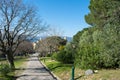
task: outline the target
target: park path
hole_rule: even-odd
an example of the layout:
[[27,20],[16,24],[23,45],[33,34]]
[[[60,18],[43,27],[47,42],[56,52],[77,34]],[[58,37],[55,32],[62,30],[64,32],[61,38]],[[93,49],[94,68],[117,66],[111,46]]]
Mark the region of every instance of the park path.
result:
[[24,68],[25,70],[21,75],[20,74],[16,80],[58,80],[54,78],[52,74],[49,74],[51,73],[47,70],[45,68],[41,63],[40,61],[39,63],[39,60],[37,56],[39,55],[36,53],[31,56],[30,57],[28,62],[27,63],[27,67]]

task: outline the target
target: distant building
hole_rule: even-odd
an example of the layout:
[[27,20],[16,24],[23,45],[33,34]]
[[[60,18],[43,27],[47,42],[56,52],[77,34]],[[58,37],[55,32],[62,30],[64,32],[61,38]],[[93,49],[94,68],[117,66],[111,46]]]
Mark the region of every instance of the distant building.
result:
[[63,39],[66,40],[67,40],[67,37],[65,35]]

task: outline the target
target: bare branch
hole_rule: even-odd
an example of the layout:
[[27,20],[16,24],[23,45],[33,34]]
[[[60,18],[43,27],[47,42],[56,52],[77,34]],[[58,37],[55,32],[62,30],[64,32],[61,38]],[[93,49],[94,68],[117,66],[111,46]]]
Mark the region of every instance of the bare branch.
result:
[[41,32],[43,32],[45,28],[43,27],[45,26],[40,23],[42,21],[37,18],[35,9],[33,7],[29,7],[23,4],[22,0],[0,0],[0,18],[1,16],[0,21],[0,49],[2,52],[7,54],[9,58],[9,59],[13,59],[13,55],[17,48],[21,42],[27,40],[25,39],[29,39],[33,38]]

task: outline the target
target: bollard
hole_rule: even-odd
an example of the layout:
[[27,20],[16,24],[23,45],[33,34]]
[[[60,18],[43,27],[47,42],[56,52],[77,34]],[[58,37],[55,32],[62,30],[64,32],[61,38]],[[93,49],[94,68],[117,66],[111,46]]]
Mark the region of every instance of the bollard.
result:
[[72,66],[72,76],[71,80],[74,80],[74,66]]

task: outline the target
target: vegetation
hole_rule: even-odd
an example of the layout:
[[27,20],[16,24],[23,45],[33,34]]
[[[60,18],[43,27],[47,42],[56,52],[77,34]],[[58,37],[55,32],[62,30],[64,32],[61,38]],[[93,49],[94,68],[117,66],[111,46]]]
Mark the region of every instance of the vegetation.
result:
[[33,38],[34,37],[40,32],[44,30],[43,26],[38,18],[36,14],[36,12],[34,8],[29,6],[29,7],[25,4],[24,4],[22,0],[0,0],[0,17],[1,15],[0,24],[0,52],[1,52],[6,55],[7,55],[7,58],[9,62],[11,68],[13,69],[15,68],[14,61],[14,54],[17,48],[22,41]]
[[[61,49],[59,50],[61,51],[56,51],[52,56],[50,60],[50,58],[44,59],[44,62],[48,68],[61,78],[62,80],[66,80],[70,79],[70,75],[71,71],[70,69],[72,66],[67,67],[68,64],[75,64],[75,73],[78,73],[76,74],[74,75],[77,76],[76,79],[87,80],[99,80],[97,79],[105,80],[109,79],[110,80],[119,79],[119,77],[118,75],[120,71],[119,69],[120,67],[120,36],[120,1],[118,0],[91,0],[90,3],[89,10],[90,8],[90,13],[87,15],[85,17],[86,22],[91,26],[87,28],[86,28],[81,31],[80,31],[73,37],[73,41],[69,43]],[[84,74],[84,70],[80,70],[82,69],[93,69],[93,70],[97,69],[99,70],[97,74],[94,74],[89,76],[85,76]],[[67,68],[64,69],[63,66],[64,64]],[[77,74],[80,74],[79,77]],[[61,74],[65,74],[63,75],[61,76]],[[67,75],[67,79],[65,75]],[[68,72],[68,73],[66,72],[67,70]]]
[[[15,71],[11,70],[10,66],[9,66],[7,61],[6,60],[2,60],[1,62],[0,60],[0,80],[17,80],[15,78],[15,74],[16,76],[19,72],[20,74],[20,69],[19,71],[13,70]],[[21,65],[24,64],[27,59],[26,57],[15,57],[15,65],[17,69],[23,66]]]
[[67,41],[66,40],[61,38],[62,37],[56,36],[51,36],[46,38],[42,40],[40,40],[37,44],[36,49],[40,54],[41,52],[40,56],[46,56],[53,53],[58,51],[65,45]]
[[120,1],[118,0],[100,0],[94,1],[96,0],[91,0],[89,8],[90,9],[90,13],[87,15],[85,17],[86,22],[92,26],[90,27],[85,29],[79,32],[75,35],[73,39],[73,44],[74,42],[77,48],[76,51],[77,52],[75,57],[75,61],[76,65],[80,66],[80,68],[85,69],[92,68],[90,69],[107,68],[119,68],[120,66],[120,49],[119,51],[120,43],[120,21],[119,15],[120,16],[119,10],[120,12]]
[[72,43],[68,43],[63,49],[56,53],[53,53],[52,58],[53,59],[59,61],[63,63],[71,64],[72,63],[73,64],[74,63],[75,55],[75,51],[73,47]]
[[[88,68],[95,70],[95,69],[99,69],[99,75],[95,74],[93,76],[89,76],[96,80],[101,79],[119,79],[118,76],[114,75],[116,73],[120,73],[116,71],[118,70],[111,70],[113,69],[117,69],[117,67],[119,72],[120,64],[120,0],[91,0],[90,3],[89,10],[90,8],[90,12],[87,16],[86,14],[85,17],[86,22],[91,26],[87,28],[86,28],[74,35],[73,40],[72,42],[66,44],[66,40],[65,40],[58,36],[52,36],[38,42],[36,50],[41,53],[40,56],[51,56],[51,60],[50,58],[41,58],[41,60],[45,63],[48,68],[61,78],[61,79],[66,80],[70,79],[71,68],[74,63],[76,67],[76,70],[75,68],[77,74],[83,74],[81,75],[75,75],[79,78],[83,79],[87,79],[86,75],[84,78],[84,73],[79,73],[84,71],[80,69],[90,69]],[[2,65],[1,63],[0,70],[3,75],[9,73],[11,68],[15,68],[14,63],[14,55],[18,48],[21,48],[21,51],[18,50],[18,52],[25,53],[29,52],[30,48],[32,50],[31,43],[28,50],[27,48],[24,48],[23,44],[28,47],[28,42],[23,42],[26,40],[30,38],[33,34],[43,30],[43,28],[38,29],[38,23],[36,20],[35,14],[33,8],[27,8],[22,2],[18,2],[18,0],[1,0],[0,7],[0,13],[1,19],[0,26],[1,24],[0,31],[0,53],[7,55],[7,60],[9,61],[10,67],[10,69],[8,65]],[[102,69],[112,69],[108,71],[104,70],[100,70]],[[20,63],[22,62],[17,62],[18,65],[22,64]],[[63,76],[67,74],[67,77]],[[94,77],[94,76],[98,76],[99,77]],[[112,75],[109,74],[112,73]]]
[[[70,74],[72,65],[70,64],[63,64],[60,62],[53,60],[52,61],[50,57],[45,58],[47,57],[44,58],[40,58],[41,61],[47,66],[50,71],[51,71],[59,77],[61,78],[59,79],[65,80],[69,80],[70,79],[70,75],[71,73]],[[65,77],[65,75],[66,75],[66,76]]]
[[5,76],[12,71],[11,70],[11,69],[9,65],[7,64],[0,64],[0,74],[4,76]]
[[21,42],[15,52],[15,57],[16,55],[19,56],[25,56],[23,55],[28,56],[26,55],[31,54],[35,52],[33,48],[33,46],[32,42],[26,40],[26,41]]
[[120,1],[118,0],[102,0],[94,1],[96,0],[91,0],[90,3],[89,10],[90,8],[90,13],[87,15],[85,17],[86,22],[92,26],[87,28],[86,28],[81,31],[80,31],[73,37],[73,41],[67,44],[64,48],[52,55],[52,59],[54,59],[63,63],[74,63],[82,69],[96,69],[107,68],[105,69],[112,68],[120,68],[120,48],[119,50],[120,44],[120,7]]
[[[80,69],[79,67],[75,67],[75,80],[100,80],[98,79],[105,80],[119,80],[120,79],[119,75],[120,73],[120,69],[115,70],[113,69],[109,70],[108,68],[108,70],[102,69],[98,70],[98,73],[92,74],[94,75],[85,76],[85,71]],[[62,80],[70,80],[71,78],[71,74],[72,64],[64,64],[60,62],[53,60],[49,57],[44,57],[39,59],[41,60],[43,64],[45,64],[50,71],[51,71]]]

